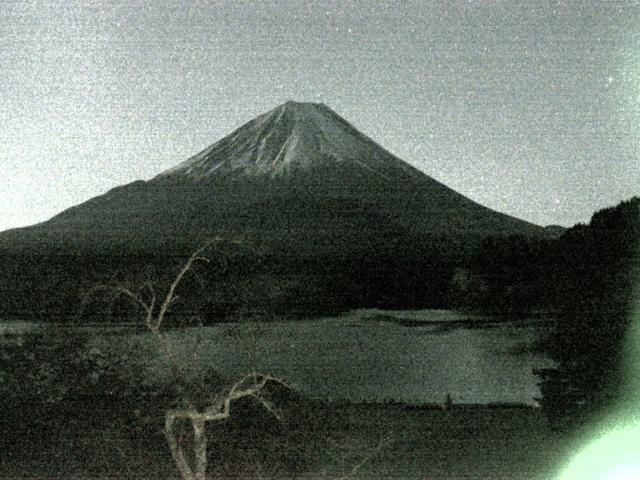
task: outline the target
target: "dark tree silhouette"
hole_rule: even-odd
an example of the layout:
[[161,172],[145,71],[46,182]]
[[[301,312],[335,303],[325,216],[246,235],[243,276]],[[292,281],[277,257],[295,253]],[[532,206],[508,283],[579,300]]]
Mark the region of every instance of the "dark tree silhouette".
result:
[[558,310],[558,321],[549,343],[549,353],[558,363],[557,368],[538,371],[541,381],[542,405],[555,427],[571,427],[587,421],[615,406],[625,386],[623,371],[623,343],[630,324],[634,275],[639,265],[640,231],[640,198],[634,198],[615,207],[602,210],[594,214],[589,225],[578,225],[567,231],[558,241],[550,255],[557,269],[548,280],[557,293],[554,302]]

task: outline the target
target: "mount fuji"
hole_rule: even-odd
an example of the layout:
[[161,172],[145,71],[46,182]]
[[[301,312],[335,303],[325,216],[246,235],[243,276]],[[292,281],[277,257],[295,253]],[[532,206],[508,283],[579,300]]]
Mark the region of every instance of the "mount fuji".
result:
[[358,131],[331,109],[322,104],[288,102],[258,117],[207,149],[175,167],[161,174],[158,178],[176,177],[180,176],[197,180],[202,180],[218,175],[233,176],[267,176],[272,178],[294,175],[313,169],[326,168],[338,168],[342,165],[348,165],[389,180],[398,175],[397,180],[420,177],[420,173],[395,157]]
[[401,160],[361,133],[331,109],[321,104],[288,102],[256,118],[198,154],[148,181],[138,181],[119,187],[63,212],[42,224],[0,233],[0,244],[26,245],[37,244],[51,248],[62,247],[76,250],[110,248],[145,250],[185,242],[192,244],[214,234],[234,235],[252,233],[265,239],[290,237],[298,247],[317,236],[360,237],[366,230],[372,237],[383,233],[401,235],[420,234],[473,237],[504,234],[545,235],[543,228],[482,206],[447,187]]
[[[11,311],[11,303],[34,295],[34,288],[39,289],[38,298],[55,299],[63,310],[77,301],[79,284],[90,285],[117,272],[140,272],[150,264],[170,272],[181,259],[208,238],[218,236],[250,244],[252,253],[235,260],[234,280],[228,280],[228,298],[251,297],[246,301],[255,303],[260,295],[272,307],[277,296],[284,311],[297,302],[306,313],[310,303],[343,306],[380,305],[419,305],[442,306],[454,271],[487,236],[518,234],[531,237],[549,237],[544,228],[492,210],[465,197],[392,155],[323,104],[289,102],[261,115],[198,154],[147,181],[137,181],[117,188],[62,212],[44,223],[0,233],[0,258],[9,274],[0,276],[7,294],[3,305]],[[47,303],[46,312],[56,308]]]

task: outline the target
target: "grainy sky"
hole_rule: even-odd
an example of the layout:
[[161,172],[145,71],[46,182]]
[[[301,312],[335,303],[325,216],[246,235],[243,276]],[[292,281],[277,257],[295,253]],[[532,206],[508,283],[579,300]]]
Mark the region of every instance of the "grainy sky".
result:
[[0,230],[34,223],[118,185],[138,179],[148,179],[203,149],[245,122],[287,100],[324,102],[391,152],[449,186],[487,206],[541,224],[587,222],[593,211],[640,193],[640,1],[425,1],[202,1],[0,0]]

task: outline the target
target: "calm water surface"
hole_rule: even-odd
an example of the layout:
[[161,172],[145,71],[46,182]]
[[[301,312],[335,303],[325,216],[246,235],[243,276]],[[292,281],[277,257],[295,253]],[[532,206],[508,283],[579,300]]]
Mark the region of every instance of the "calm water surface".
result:
[[[224,374],[235,375],[252,371],[272,373],[285,378],[298,390],[313,398],[382,401],[390,399],[417,403],[442,401],[448,393],[456,403],[519,402],[534,404],[539,392],[532,369],[553,366],[552,362],[534,348],[545,323],[542,319],[525,319],[509,321],[438,310],[404,311],[359,310],[341,316],[295,321],[263,323],[252,322],[168,331],[166,335],[182,363],[189,366],[189,374],[196,375],[211,367]],[[165,381],[168,377],[167,366],[153,336],[130,327],[80,327],[66,329],[70,335],[82,332],[90,337],[89,347],[111,355],[126,356],[144,381],[152,383]],[[20,322],[0,322],[0,335],[18,335],[39,329],[39,324]]]

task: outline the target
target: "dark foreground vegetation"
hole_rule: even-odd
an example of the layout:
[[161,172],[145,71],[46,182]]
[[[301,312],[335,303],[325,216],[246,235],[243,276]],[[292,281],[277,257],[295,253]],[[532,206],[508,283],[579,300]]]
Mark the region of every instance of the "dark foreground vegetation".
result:
[[[465,406],[443,401],[442,405],[324,403],[305,399],[281,384],[269,384],[262,393],[273,411],[266,410],[263,403],[249,396],[233,403],[230,419],[209,424],[207,478],[234,479],[300,478],[304,479],[371,478],[473,478],[544,479],[568,455],[566,438],[550,431],[541,410],[518,405]],[[0,363],[1,452],[0,478],[66,479],[113,478],[179,479],[164,433],[164,413],[187,396],[195,398],[217,391],[225,381],[212,370],[191,383],[158,385],[136,377],[136,365],[132,358],[112,358],[85,345],[86,339],[46,329],[23,337],[16,343],[5,342]],[[178,424],[178,439],[187,447],[194,437],[189,423]]]
[[635,384],[631,376],[635,373],[627,369],[631,363],[629,344],[636,341],[631,337],[634,324],[638,275],[640,271],[640,198],[635,198],[618,206],[595,213],[589,225],[578,225],[565,233],[552,253],[552,260],[563,269],[553,274],[550,284],[555,288],[555,295],[550,295],[557,314],[556,327],[547,344],[547,349],[552,358],[559,363],[556,369],[538,372],[541,379],[542,404],[555,428],[574,428],[612,412],[629,394],[629,385]]
[[536,239],[521,237],[499,237],[486,239],[466,269],[461,269],[454,279],[453,300],[459,307],[505,313],[540,310],[553,312],[556,318],[556,326],[541,347],[558,363],[557,368],[537,371],[541,381],[542,405],[554,429],[572,429],[589,422],[617,407],[627,393],[629,379],[625,375],[625,346],[629,339],[640,268],[640,198],[633,198],[616,206],[596,212],[588,225],[578,224],[555,239]]
[[[409,271],[400,258],[385,260],[378,271],[368,262],[343,263],[345,274],[357,279],[346,292],[340,288],[347,281],[334,281],[341,273],[336,264],[302,264],[297,274],[262,257],[262,269],[253,270],[241,248],[211,258],[209,269],[195,269],[180,291],[180,297],[194,300],[177,304],[168,321],[175,325],[195,311],[204,320],[276,315],[340,310],[371,295],[387,306],[412,305],[423,279],[431,278],[424,288],[449,306],[514,314],[524,311],[545,310],[555,312],[558,322],[543,347],[557,363],[557,368],[540,371],[542,409],[506,408],[408,408],[404,405],[368,405],[328,404],[307,401],[280,385],[271,385],[263,392],[269,402],[239,399],[230,417],[207,428],[209,478],[549,478],[549,473],[567,457],[562,431],[580,426],[615,406],[625,393],[624,340],[630,331],[640,236],[640,198],[596,213],[589,225],[577,225],[555,240],[508,237],[486,239],[477,249],[454,261],[455,256],[426,259],[398,284],[392,281]],[[131,369],[130,359],[104,358],[100,352],[85,348],[86,339],[45,331],[16,340],[4,339],[0,349],[1,475],[6,478],[177,478],[178,474],[163,435],[163,414],[186,397],[203,396],[228,382],[212,371],[194,384],[154,385],[121,373]],[[25,256],[12,274],[1,278],[41,279],[45,287],[21,283],[19,296],[8,282],[0,289],[14,311],[60,312],[75,308],[92,320],[109,315],[131,318],[131,303],[122,298],[105,299],[88,295],[96,281],[124,286],[144,283],[145,279],[168,283],[175,274],[146,258],[122,258],[113,273],[114,260],[93,259],[96,278],[81,277],[89,257],[73,264],[54,256],[36,265],[33,256]],[[180,441],[188,445],[191,433],[187,425],[180,425]],[[79,276],[59,271],[75,267]],[[301,273],[322,270],[325,277]],[[317,299],[332,298],[327,307]],[[151,302],[141,293],[137,300]],[[273,403],[275,411],[263,409]]]
[[[181,302],[172,309],[173,315],[182,319],[197,315],[207,323],[245,319],[249,316],[262,319],[308,317],[339,312],[362,307],[407,308],[445,308],[449,303],[450,280],[456,267],[480,239],[438,235],[403,236],[397,233],[374,232],[366,238],[333,237],[324,239],[321,245],[304,246],[302,238],[285,245],[262,245],[260,238],[229,239],[207,253],[211,260],[209,264],[198,266],[197,275],[186,278],[181,287]],[[157,285],[168,285],[186,257],[201,244],[175,244],[152,251],[140,251],[131,246],[116,250],[89,251],[68,249],[51,250],[46,247],[21,251],[0,248],[0,316],[48,321],[58,321],[74,317],[83,309],[83,321],[100,321],[130,318],[130,306],[125,299],[118,305],[107,307],[88,295],[96,285],[130,282],[137,284],[150,281]],[[355,247],[349,243],[363,242]]]
[[[286,478],[319,479],[357,478],[366,479],[441,479],[462,478],[485,479],[549,479],[570,455],[567,439],[550,431],[541,412],[536,409],[474,409],[454,408],[448,411],[436,409],[407,409],[400,405],[378,405],[330,404],[291,402],[284,408],[282,420],[276,420],[249,401],[237,405],[231,419],[208,430],[210,448],[208,479],[281,479]],[[10,407],[15,413],[2,420],[0,478],[59,479],[120,478],[125,479],[175,479],[179,477],[162,433],[162,413],[154,402],[133,405],[96,398],[78,399],[55,406],[33,403],[24,405],[13,403]],[[191,432],[185,427],[183,431],[184,441],[188,441]]]

